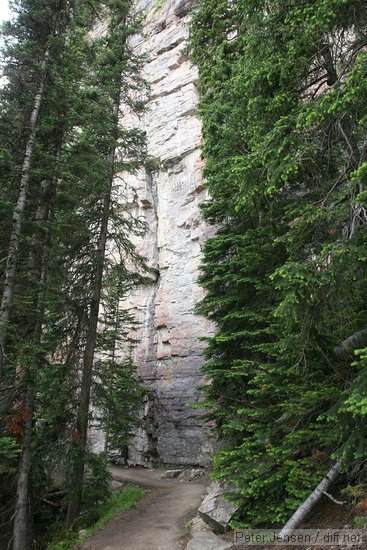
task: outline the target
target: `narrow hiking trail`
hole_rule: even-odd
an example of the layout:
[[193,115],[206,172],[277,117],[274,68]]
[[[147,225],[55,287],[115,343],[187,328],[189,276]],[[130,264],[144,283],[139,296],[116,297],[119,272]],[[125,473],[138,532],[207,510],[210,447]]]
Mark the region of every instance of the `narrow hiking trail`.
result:
[[141,486],[145,492],[143,498],[131,509],[121,512],[106,524],[102,530],[91,538],[82,546],[82,550],[183,550],[185,544],[186,524],[194,517],[207,483],[205,479],[189,481],[178,479],[162,479],[161,477],[165,470],[132,468],[112,467],[111,471],[114,479],[124,483],[131,483]]

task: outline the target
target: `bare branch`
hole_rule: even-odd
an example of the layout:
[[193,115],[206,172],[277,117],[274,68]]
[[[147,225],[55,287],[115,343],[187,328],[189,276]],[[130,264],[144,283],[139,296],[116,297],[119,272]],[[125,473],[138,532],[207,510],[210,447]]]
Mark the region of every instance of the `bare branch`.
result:
[[339,459],[332,467],[316,488],[295,512],[282,529],[279,534],[282,537],[291,535],[294,531],[313,508],[314,506],[336,478],[342,466],[342,459]]
[[336,504],[341,505],[346,505],[346,502],[344,501],[340,501],[334,498],[332,495],[325,491],[323,491],[323,494],[329,498],[330,500]]

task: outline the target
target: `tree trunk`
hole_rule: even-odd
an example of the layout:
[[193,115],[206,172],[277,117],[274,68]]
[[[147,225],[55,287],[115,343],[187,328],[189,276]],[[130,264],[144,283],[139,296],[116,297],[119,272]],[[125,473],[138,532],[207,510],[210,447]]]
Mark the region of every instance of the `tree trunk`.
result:
[[[111,196],[114,174],[115,155],[116,149],[112,147],[109,154],[109,163],[108,186],[104,196],[98,245],[96,253],[96,266],[94,274],[85,348],[82,367],[82,377],[78,411],[75,442],[79,447],[81,452],[76,454],[70,485],[72,490],[68,507],[66,521],[67,526],[71,526],[80,513],[85,463],[85,455],[87,444],[87,437],[90,397],[96,342],[98,322],[103,276],[110,210]],[[114,119],[117,128],[118,123],[119,101],[117,100],[114,107]]]
[[[112,369],[116,368],[115,367],[116,351],[117,339],[116,335],[119,328],[119,298],[117,298],[114,305],[116,308],[114,315],[114,334],[112,344],[112,355],[111,359],[112,365]],[[112,412],[111,407],[108,407],[107,415],[107,419],[105,425],[105,434],[104,451],[106,462],[108,458],[108,453],[110,438],[110,428],[111,424]],[[113,385],[114,373],[112,370],[108,385],[108,395],[112,400]]]
[[13,222],[8,251],[0,313],[0,380],[4,375],[5,353],[5,347],[9,317],[13,298],[15,282],[15,277],[20,240],[24,209],[26,204],[30,178],[33,153],[36,137],[38,123],[38,119],[43,97],[47,71],[46,71],[49,58],[49,48],[45,53],[41,69],[41,78],[38,90],[35,99],[32,113],[30,119],[30,132],[26,147],[23,163],[21,177],[19,192],[17,202],[13,211]]
[[33,420],[34,398],[33,392],[29,390],[26,395],[24,412],[28,415],[24,423],[24,432],[21,450],[21,454],[18,467],[18,474],[16,494],[16,501],[13,528],[13,550],[27,550],[28,533],[29,501],[29,477],[31,466],[32,451],[31,447],[32,441],[32,428]]
[[[26,343],[31,342],[35,350],[40,347],[42,335],[43,305],[43,293],[42,284],[45,284],[47,278],[49,243],[48,233],[43,226],[50,216],[52,202],[55,196],[57,181],[56,173],[49,182],[40,182],[40,197],[36,215],[37,226],[32,236],[31,240],[27,271],[29,281],[31,285],[32,305],[32,312],[26,315],[27,332],[25,339]],[[32,456],[32,436],[34,405],[34,390],[27,363],[30,357],[23,357],[21,352],[17,370],[17,382],[21,388],[25,388],[25,398],[20,406],[25,412],[27,417],[24,423],[24,432],[18,469],[18,479],[17,483],[15,513],[13,527],[13,550],[25,550],[29,548],[30,532],[29,526],[32,515],[32,508],[29,496],[29,486]],[[56,162],[60,159],[62,139],[62,135],[57,145]]]
[[315,489],[292,516],[284,526],[279,534],[282,537],[288,536],[292,534],[294,530],[298,528],[298,527],[326,491],[336,478],[342,466],[342,459],[339,459],[332,467],[327,474]]

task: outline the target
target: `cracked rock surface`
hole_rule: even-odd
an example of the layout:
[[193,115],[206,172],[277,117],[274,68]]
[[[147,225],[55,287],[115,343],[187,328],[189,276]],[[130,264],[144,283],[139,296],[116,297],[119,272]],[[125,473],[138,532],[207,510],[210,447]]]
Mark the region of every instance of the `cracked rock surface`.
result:
[[145,14],[143,34],[133,37],[133,47],[147,56],[145,75],[151,86],[148,111],[138,123],[147,133],[149,153],[153,160],[149,167],[127,178],[131,213],[147,221],[148,233],[136,242],[139,252],[146,257],[155,274],[147,277],[147,284],[137,289],[129,299],[127,305],[138,323],[137,328],[128,335],[129,340],[137,342],[133,356],[141,378],[151,391],[151,398],[147,400],[144,411],[147,427],[138,431],[129,453],[129,464],[148,466],[157,463],[176,465],[207,465],[210,460],[211,446],[203,428],[200,411],[189,406],[201,398],[197,387],[205,383],[199,370],[203,363],[202,354],[204,343],[197,338],[212,333],[213,328],[210,322],[194,313],[194,306],[204,293],[197,283],[201,256],[201,245],[212,230],[206,226],[201,218],[199,204],[208,198],[202,182],[201,125],[197,112],[198,96],[197,85],[198,75],[187,54],[188,27],[193,0],[166,0],[162,3],[152,0],[136,0],[136,10]]

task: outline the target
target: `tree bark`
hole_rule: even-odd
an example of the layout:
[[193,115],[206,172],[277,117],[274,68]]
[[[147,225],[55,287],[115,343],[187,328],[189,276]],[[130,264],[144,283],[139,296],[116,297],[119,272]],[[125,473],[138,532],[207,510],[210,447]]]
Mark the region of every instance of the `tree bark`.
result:
[[334,352],[338,357],[342,358],[347,355],[352,350],[363,347],[367,344],[367,328],[361,330],[356,332],[344,340],[341,344],[334,348]]
[[[49,250],[49,240],[48,233],[43,226],[50,216],[52,202],[56,192],[57,176],[55,173],[50,182],[40,182],[40,197],[36,215],[36,227],[31,239],[27,270],[28,277],[31,287],[30,291],[32,296],[32,313],[28,313],[26,318],[27,332],[25,336],[26,343],[31,343],[35,349],[40,347],[42,335],[43,305],[43,287],[47,278]],[[34,390],[28,364],[29,357],[23,357],[21,352],[17,369],[17,384],[24,389],[25,395],[23,402],[19,406],[27,413],[27,418],[24,423],[24,432],[21,449],[21,454],[18,466],[18,478],[17,483],[15,513],[13,527],[13,550],[25,550],[29,548],[30,532],[30,520],[32,516],[32,509],[29,492],[32,452],[34,401],[35,401]],[[56,155],[55,159],[58,164],[61,155],[62,133],[58,139]]]
[[297,510],[283,527],[279,534],[282,537],[288,536],[292,534],[294,530],[298,528],[298,527],[326,491],[335,480],[342,466],[342,459],[339,459],[332,467],[327,474],[312,493],[309,496]]
[[21,177],[19,192],[17,202],[13,211],[13,222],[8,251],[0,313],[0,380],[4,375],[5,353],[5,347],[8,325],[13,298],[18,254],[24,210],[26,205],[31,171],[32,160],[38,125],[38,119],[43,97],[46,79],[49,56],[49,50],[47,47],[41,67],[41,77],[37,93],[35,97],[34,104],[30,119],[30,132],[26,147],[23,163]]
[[18,467],[18,471],[15,512],[13,527],[13,550],[27,550],[28,533],[29,501],[29,476],[31,468],[32,451],[31,447],[32,441],[33,413],[34,405],[34,395],[32,390],[28,390],[25,402],[25,411],[28,416],[24,424],[24,432],[21,449],[21,454]]
[[[110,212],[111,194],[113,182],[116,148],[112,147],[109,154],[109,164],[108,185],[103,200],[103,206],[98,244],[96,254],[96,266],[94,274],[85,349],[83,359],[81,389],[77,414],[76,443],[79,447],[81,452],[77,453],[71,477],[71,495],[68,507],[66,521],[67,526],[71,526],[80,513],[85,465],[85,454],[87,446],[88,420],[91,388],[99,313],[105,258]],[[113,114],[116,128],[118,124],[119,101],[116,100]]]

